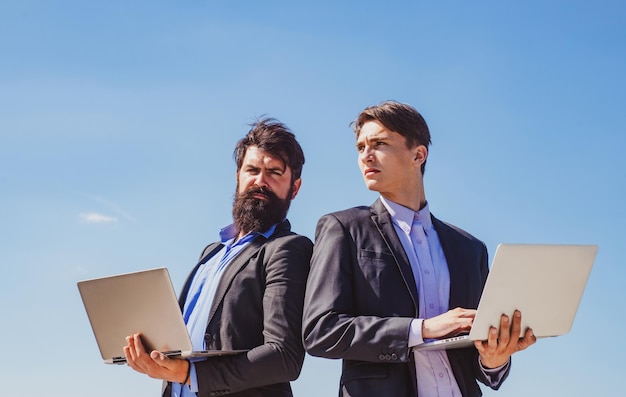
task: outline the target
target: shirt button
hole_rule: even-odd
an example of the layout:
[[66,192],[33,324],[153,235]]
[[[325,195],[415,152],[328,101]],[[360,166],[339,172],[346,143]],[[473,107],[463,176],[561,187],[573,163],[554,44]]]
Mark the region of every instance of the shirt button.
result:
[[443,373],[439,373],[439,377],[442,378],[444,377],[444,374]]
[[210,333],[206,333],[204,336],[205,343],[208,344],[212,342],[213,338],[213,337]]
[[424,273],[428,275],[430,274],[430,270],[425,270]]
[[430,305],[429,303],[429,308],[433,309],[435,306],[435,305],[431,303]]

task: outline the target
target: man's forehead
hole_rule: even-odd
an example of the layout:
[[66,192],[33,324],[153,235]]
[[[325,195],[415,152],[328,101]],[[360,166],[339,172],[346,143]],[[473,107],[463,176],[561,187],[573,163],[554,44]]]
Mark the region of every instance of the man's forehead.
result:
[[383,140],[393,138],[394,133],[383,127],[384,128],[376,129],[361,130],[355,139],[357,143],[366,141],[375,140]]
[[283,158],[275,154],[268,151],[262,149],[256,146],[252,146],[247,149],[243,160],[243,164],[253,164],[259,166],[263,165],[267,167],[274,168],[279,168],[284,169],[288,168],[286,163]]

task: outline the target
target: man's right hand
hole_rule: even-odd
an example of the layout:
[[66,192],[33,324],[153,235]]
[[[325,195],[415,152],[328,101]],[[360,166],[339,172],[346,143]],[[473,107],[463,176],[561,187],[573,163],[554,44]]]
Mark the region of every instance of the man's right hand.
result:
[[472,325],[476,313],[475,309],[456,308],[432,318],[426,319],[422,322],[422,339],[438,339],[460,333],[469,331]]

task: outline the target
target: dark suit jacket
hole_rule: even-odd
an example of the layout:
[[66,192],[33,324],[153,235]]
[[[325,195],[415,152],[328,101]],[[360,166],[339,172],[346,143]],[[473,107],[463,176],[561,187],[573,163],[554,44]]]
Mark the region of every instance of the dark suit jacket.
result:
[[[413,357],[407,345],[411,320],[419,317],[417,289],[409,261],[393,226],[390,215],[379,199],[370,207],[359,207],[326,215],[319,219],[316,231],[315,244],[307,287],[303,323],[303,337],[306,350],[313,356],[344,359],[339,396],[373,396],[415,397],[417,388]],[[450,273],[450,307],[476,308],[488,273],[487,250],[483,243],[467,233],[432,217],[433,223],[442,245]],[[482,394],[476,380],[486,381],[479,368],[478,353],[474,347],[463,349],[448,350],[448,356],[455,378],[464,397],[474,397]]]
[[[210,313],[205,338],[207,349],[227,350],[250,349],[248,353],[231,356],[213,357],[195,364],[197,374],[200,397],[228,394],[235,396],[255,397],[260,396],[282,397],[292,396],[290,381],[298,377],[302,367],[305,354],[301,338],[301,322],[304,293],[313,243],[306,237],[290,232],[290,223],[286,220],[277,226],[269,240],[259,235],[228,265],[219,283]],[[182,308],[199,263],[190,274],[181,293],[180,303]],[[215,243],[208,246],[200,257],[213,256],[218,250],[220,244]],[[164,389],[164,396],[171,396],[171,384]]]

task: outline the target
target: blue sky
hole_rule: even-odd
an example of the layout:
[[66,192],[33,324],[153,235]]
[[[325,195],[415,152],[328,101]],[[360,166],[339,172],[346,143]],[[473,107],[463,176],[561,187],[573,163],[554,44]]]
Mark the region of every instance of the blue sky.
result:
[[[625,130],[626,8],[620,1],[432,2],[421,1],[353,2],[155,1],[109,2],[1,0],[0,7],[0,244],[4,285],[0,292],[1,337],[6,358],[0,366],[0,381],[18,397],[57,396],[149,396],[159,395],[160,383],[120,366],[103,365],[76,287],[77,280],[155,267],[168,267],[177,292],[204,245],[216,239],[219,228],[228,224],[236,174],[231,149],[256,117],[267,114],[289,125],[306,151],[303,186],[289,213],[295,231],[313,238],[316,221],[324,213],[375,201],[376,195],[366,190],[357,169],[353,135],[348,125],[364,107],[390,98],[411,104],[423,113],[434,136],[426,172],[426,192],[433,214],[481,237],[492,256],[499,242],[599,244],[598,256],[570,334],[543,341],[515,357],[511,376],[498,393],[485,390],[485,396],[615,395],[620,387],[623,347],[610,337],[625,329],[622,304],[626,298],[622,224],[626,223],[625,207],[617,202],[626,194]],[[307,357],[301,377],[292,384],[297,397],[336,396],[340,362]]]

